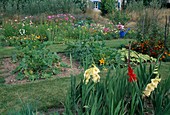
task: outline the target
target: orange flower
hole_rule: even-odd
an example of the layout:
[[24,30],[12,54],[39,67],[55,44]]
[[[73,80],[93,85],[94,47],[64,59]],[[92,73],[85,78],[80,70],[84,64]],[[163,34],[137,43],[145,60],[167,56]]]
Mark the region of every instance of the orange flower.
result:
[[164,59],[165,57],[163,54],[162,58]]
[[102,65],[106,62],[105,61],[103,58],[99,60],[100,64],[101,65]]
[[167,55],[170,56],[170,53]]
[[167,54],[166,50],[164,53],[165,54]]
[[144,43],[141,43],[141,47],[144,48]]

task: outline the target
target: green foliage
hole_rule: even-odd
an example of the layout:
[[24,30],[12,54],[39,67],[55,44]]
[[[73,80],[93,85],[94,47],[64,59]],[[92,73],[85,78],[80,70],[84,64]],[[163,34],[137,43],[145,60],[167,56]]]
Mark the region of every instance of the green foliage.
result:
[[73,0],[73,1],[77,6],[78,4],[78,6],[85,14],[87,7],[87,0]]
[[[161,5],[161,6],[165,6],[167,1],[165,0],[127,0],[128,6],[130,4],[131,6],[134,2],[135,4],[134,5],[138,6],[136,3],[140,3],[138,2],[143,3],[140,5],[145,6],[149,6],[154,2]],[[136,6],[134,6],[134,7],[135,7]],[[141,6],[139,6],[139,7],[140,7]]]
[[132,0],[130,1],[129,1],[127,5],[126,10],[130,12],[134,12],[139,11],[137,12],[142,12],[145,7],[143,4],[143,1],[138,1]]
[[55,74],[59,73],[59,67],[55,66],[60,62],[60,57],[55,53],[50,52],[47,48],[46,50],[46,48],[49,43],[45,42],[43,43],[39,41],[35,40],[37,41],[28,40],[24,40],[19,47],[18,46],[20,52],[19,57],[20,63],[18,67],[16,68],[15,72],[19,72],[18,73],[17,79],[23,80],[21,79],[27,78],[30,80],[35,80],[41,78],[48,78]]
[[[156,62],[156,59],[152,57],[148,56],[150,55],[145,55],[141,53],[138,53],[132,50],[130,52],[131,59],[130,59],[132,64],[139,64],[140,62],[144,63],[142,62]],[[127,62],[128,58],[128,50],[124,48],[120,50],[118,50],[118,54],[119,53],[121,58],[120,58],[125,64]]]
[[37,1],[31,0],[1,0],[0,3],[3,7],[1,7],[0,12],[2,12],[8,15],[19,14],[23,14],[32,15],[44,13],[70,13],[74,12],[78,8],[74,2],[73,1],[73,0],[42,0],[35,0]]
[[153,38],[156,39],[160,39],[164,37],[162,33],[164,33],[163,29],[161,28],[165,28],[163,27],[165,26],[160,23],[159,22],[159,17],[160,13],[159,11],[161,6],[160,5],[157,1],[153,0],[150,4],[149,8],[147,7],[142,8],[142,10],[140,12],[139,19],[137,23],[138,28],[137,29],[137,39],[141,40],[150,38],[153,39]]
[[104,15],[109,13],[113,13],[111,12],[115,11],[115,0],[101,0],[101,9],[103,15],[104,13]]
[[22,107],[20,111],[14,110],[9,111],[9,113],[7,114],[12,115],[24,115],[22,114],[29,115],[34,115],[38,113],[37,110],[35,113],[35,105],[27,104],[26,104],[22,102]]
[[161,87],[158,87],[154,93],[154,96],[152,98],[152,103],[156,106],[153,106],[155,113],[153,114],[158,115],[162,114],[166,115],[170,114],[170,102],[169,104],[170,97],[170,93],[169,91],[170,87],[169,82],[170,84],[170,77],[168,77],[166,81],[165,79],[161,84],[160,83]]
[[[105,114],[119,114],[117,113],[123,114],[124,111],[122,110],[126,108],[123,104],[124,104],[124,100],[121,97],[123,96],[124,98],[126,90],[123,89],[127,86],[127,84],[126,79],[122,79],[124,74],[125,74],[123,71],[122,73],[116,76],[110,77],[108,73],[108,75],[105,80],[101,83],[94,84],[91,80],[87,85],[85,84],[84,83],[82,79],[78,86],[75,85],[75,77],[72,76],[72,81],[71,88],[70,92],[71,92],[66,101],[66,107],[65,105],[66,110],[65,113],[70,115],[75,113],[82,114],[91,114],[96,115],[96,114],[100,115]],[[114,84],[114,88],[113,86]]]
[[101,77],[101,81],[97,83],[94,83],[91,81],[87,84],[84,83],[83,80],[76,86],[76,78],[72,75],[71,82],[71,86],[70,91],[65,104],[65,114],[73,115],[77,113],[78,114],[83,114],[104,115],[118,115],[118,114],[122,115],[131,114],[131,115],[138,114],[146,114],[146,113],[159,115],[160,113],[169,114],[170,99],[168,96],[169,85],[167,84],[170,80],[169,78],[164,81],[164,80],[160,83],[155,91],[154,90],[150,96],[151,97],[142,97],[143,93],[142,93],[148,83],[149,81],[150,83],[151,78],[156,77],[151,73],[153,73],[155,66],[151,64],[150,67],[150,71],[147,71],[146,65],[141,63],[139,67],[137,67],[137,81],[131,83],[127,81],[127,77],[126,72],[124,69],[116,68],[114,70],[110,70],[104,78]]
[[[0,84],[5,83],[5,78],[4,77],[0,77]],[[0,72],[0,74],[1,74],[1,73]]]
[[79,61],[80,61],[81,64],[85,64],[85,62],[87,66],[93,63],[100,65],[99,59],[100,61],[103,58],[105,60],[104,65],[107,66],[111,66],[124,65],[126,63],[125,60],[120,60],[120,53],[118,53],[117,49],[106,47],[106,45],[104,41],[97,41],[93,39],[87,39],[83,40],[80,40],[76,42],[72,43],[69,43],[67,48],[66,50],[70,52],[71,52],[72,56]]
[[125,11],[120,11],[122,12],[118,11],[115,10],[113,13],[108,14],[108,18],[115,24],[118,24],[120,22],[122,24],[123,24],[127,23],[130,19],[130,18]]
[[[106,46],[105,42],[99,41],[97,41],[93,39],[86,39],[84,40],[80,40],[76,42],[68,44],[67,50],[71,52],[73,57],[78,60],[82,63],[84,63],[87,59],[88,61],[88,65],[92,64],[90,63],[100,64],[99,61],[100,60],[103,58],[105,62],[104,61],[104,66],[126,66],[127,64],[128,54],[128,50],[124,49],[120,49],[110,48]],[[136,51],[131,51],[131,63],[135,65],[139,63],[140,61],[145,62],[155,62],[156,59],[153,58],[148,55],[144,55],[140,53],[134,52]]]
[[71,52],[73,57],[81,62],[81,63],[86,60],[87,56],[90,60],[93,60],[89,62],[89,64],[92,63],[98,59],[101,59],[99,58],[103,55],[104,51],[104,43],[96,41],[93,39],[85,39],[83,40],[78,40],[78,41],[74,43],[69,43],[68,45],[68,49],[67,47],[68,51],[70,51]]

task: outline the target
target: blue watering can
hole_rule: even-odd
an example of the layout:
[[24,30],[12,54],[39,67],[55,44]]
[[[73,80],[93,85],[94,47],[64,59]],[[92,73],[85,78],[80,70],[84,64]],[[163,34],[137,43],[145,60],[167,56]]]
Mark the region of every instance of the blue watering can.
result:
[[120,38],[124,38],[124,37],[126,34],[130,29],[129,27],[126,31],[122,30],[121,29],[119,33],[120,37]]

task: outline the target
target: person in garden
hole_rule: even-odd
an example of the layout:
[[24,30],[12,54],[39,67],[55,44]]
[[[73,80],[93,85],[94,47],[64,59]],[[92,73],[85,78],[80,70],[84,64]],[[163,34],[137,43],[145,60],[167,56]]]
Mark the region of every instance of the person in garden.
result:
[[129,27],[127,30],[125,30],[124,25],[122,25],[119,21],[119,25],[118,23],[117,27],[119,30],[119,34],[120,38],[124,38],[127,33],[130,29]]

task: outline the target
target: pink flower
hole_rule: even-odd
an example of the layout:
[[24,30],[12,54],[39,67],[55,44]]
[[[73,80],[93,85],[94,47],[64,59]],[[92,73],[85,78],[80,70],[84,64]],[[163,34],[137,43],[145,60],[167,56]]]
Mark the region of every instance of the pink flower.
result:
[[124,29],[124,24],[123,26],[120,22],[117,26],[118,29],[120,30]]
[[67,17],[65,17],[65,20],[68,21],[70,19]]
[[51,19],[52,17],[53,16],[48,16],[48,19]]
[[103,31],[105,33],[107,33],[109,30],[109,28],[104,28]]

